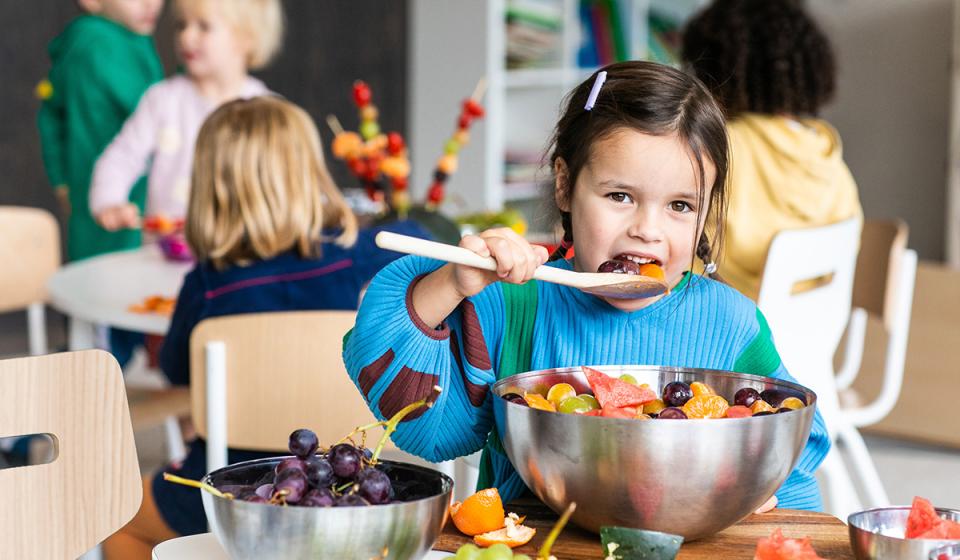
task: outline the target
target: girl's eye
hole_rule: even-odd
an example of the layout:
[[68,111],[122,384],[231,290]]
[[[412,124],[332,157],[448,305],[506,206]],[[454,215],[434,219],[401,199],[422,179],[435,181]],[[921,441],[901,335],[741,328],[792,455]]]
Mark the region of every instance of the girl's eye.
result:
[[681,213],[685,213],[693,211],[692,207],[689,203],[682,201],[674,201],[670,203],[670,209],[675,212]]
[[622,192],[614,192],[608,194],[607,197],[611,200],[617,203],[626,203],[633,202],[629,194]]
[[199,29],[204,32],[205,32],[209,31],[211,26],[210,26],[209,22],[205,21],[200,21],[199,24]]

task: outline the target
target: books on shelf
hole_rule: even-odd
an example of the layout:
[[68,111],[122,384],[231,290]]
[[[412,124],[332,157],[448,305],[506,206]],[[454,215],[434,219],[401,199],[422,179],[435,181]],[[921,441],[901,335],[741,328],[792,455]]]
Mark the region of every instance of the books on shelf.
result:
[[631,46],[628,39],[631,35],[630,30],[630,2],[626,0],[580,0],[579,7],[582,40],[578,55],[578,65],[587,69],[629,59],[631,55]]
[[557,66],[560,58],[563,23],[563,13],[562,2],[555,0],[508,0],[506,12],[506,52],[508,69],[527,68],[539,68]]

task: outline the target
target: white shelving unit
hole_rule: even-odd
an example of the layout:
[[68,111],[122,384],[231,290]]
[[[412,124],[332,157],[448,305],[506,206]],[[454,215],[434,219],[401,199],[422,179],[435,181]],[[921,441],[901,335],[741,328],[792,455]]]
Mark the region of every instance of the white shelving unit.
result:
[[[580,0],[554,0],[562,15],[558,63],[546,68],[508,69],[506,62],[506,13],[509,0],[410,0],[409,5],[409,119],[408,132],[412,163],[411,184],[415,198],[422,198],[431,178],[433,166],[453,128],[460,102],[469,95],[480,77],[487,80],[486,117],[473,125],[470,144],[460,153],[460,167],[448,184],[448,200],[442,211],[452,215],[477,211],[497,211],[507,204],[516,206],[527,215],[535,233],[545,231],[544,217],[548,206],[542,199],[547,190],[536,183],[504,184],[505,157],[508,151],[544,153],[561,110],[564,96],[595,69],[578,67],[577,60],[581,39]],[[647,28],[648,16],[652,8],[683,20],[706,0],[617,0],[625,5],[629,23],[625,28],[625,39],[633,59],[645,58],[649,32]],[[548,170],[543,170],[537,178],[540,183],[549,178]]]

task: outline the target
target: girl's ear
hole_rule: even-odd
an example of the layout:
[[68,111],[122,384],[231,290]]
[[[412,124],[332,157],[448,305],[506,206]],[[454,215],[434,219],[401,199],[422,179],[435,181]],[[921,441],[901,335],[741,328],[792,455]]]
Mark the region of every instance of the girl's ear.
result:
[[566,163],[561,157],[557,157],[554,164],[555,186],[555,201],[558,208],[561,212],[570,212],[570,205],[572,190],[572,186],[570,183],[569,171]]

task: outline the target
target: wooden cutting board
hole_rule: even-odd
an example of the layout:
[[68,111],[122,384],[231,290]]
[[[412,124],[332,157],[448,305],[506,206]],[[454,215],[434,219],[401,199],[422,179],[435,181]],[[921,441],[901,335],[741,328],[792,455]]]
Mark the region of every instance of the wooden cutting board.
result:
[[[781,528],[785,536],[795,538],[810,537],[814,547],[821,557],[830,560],[853,560],[847,526],[837,518],[823,513],[783,509],[777,509],[761,515],[752,515],[741,522],[712,537],[684,544],[676,560],[752,560],[758,539],[769,536],[777,527]],[[550,551],[560,560],[603,560],[599,536],[568,524]],[[514,550],[535,557],[537,551],[557,519],[557,514],[536,500],[522,499],[507,505],[506,511],[528,516],[524,524],[537,529],[537,534],[531,542]],[[461,534],[449,521],[434,548],[441,551],[454,552],[464,543],[473,542],[471,538]]]

